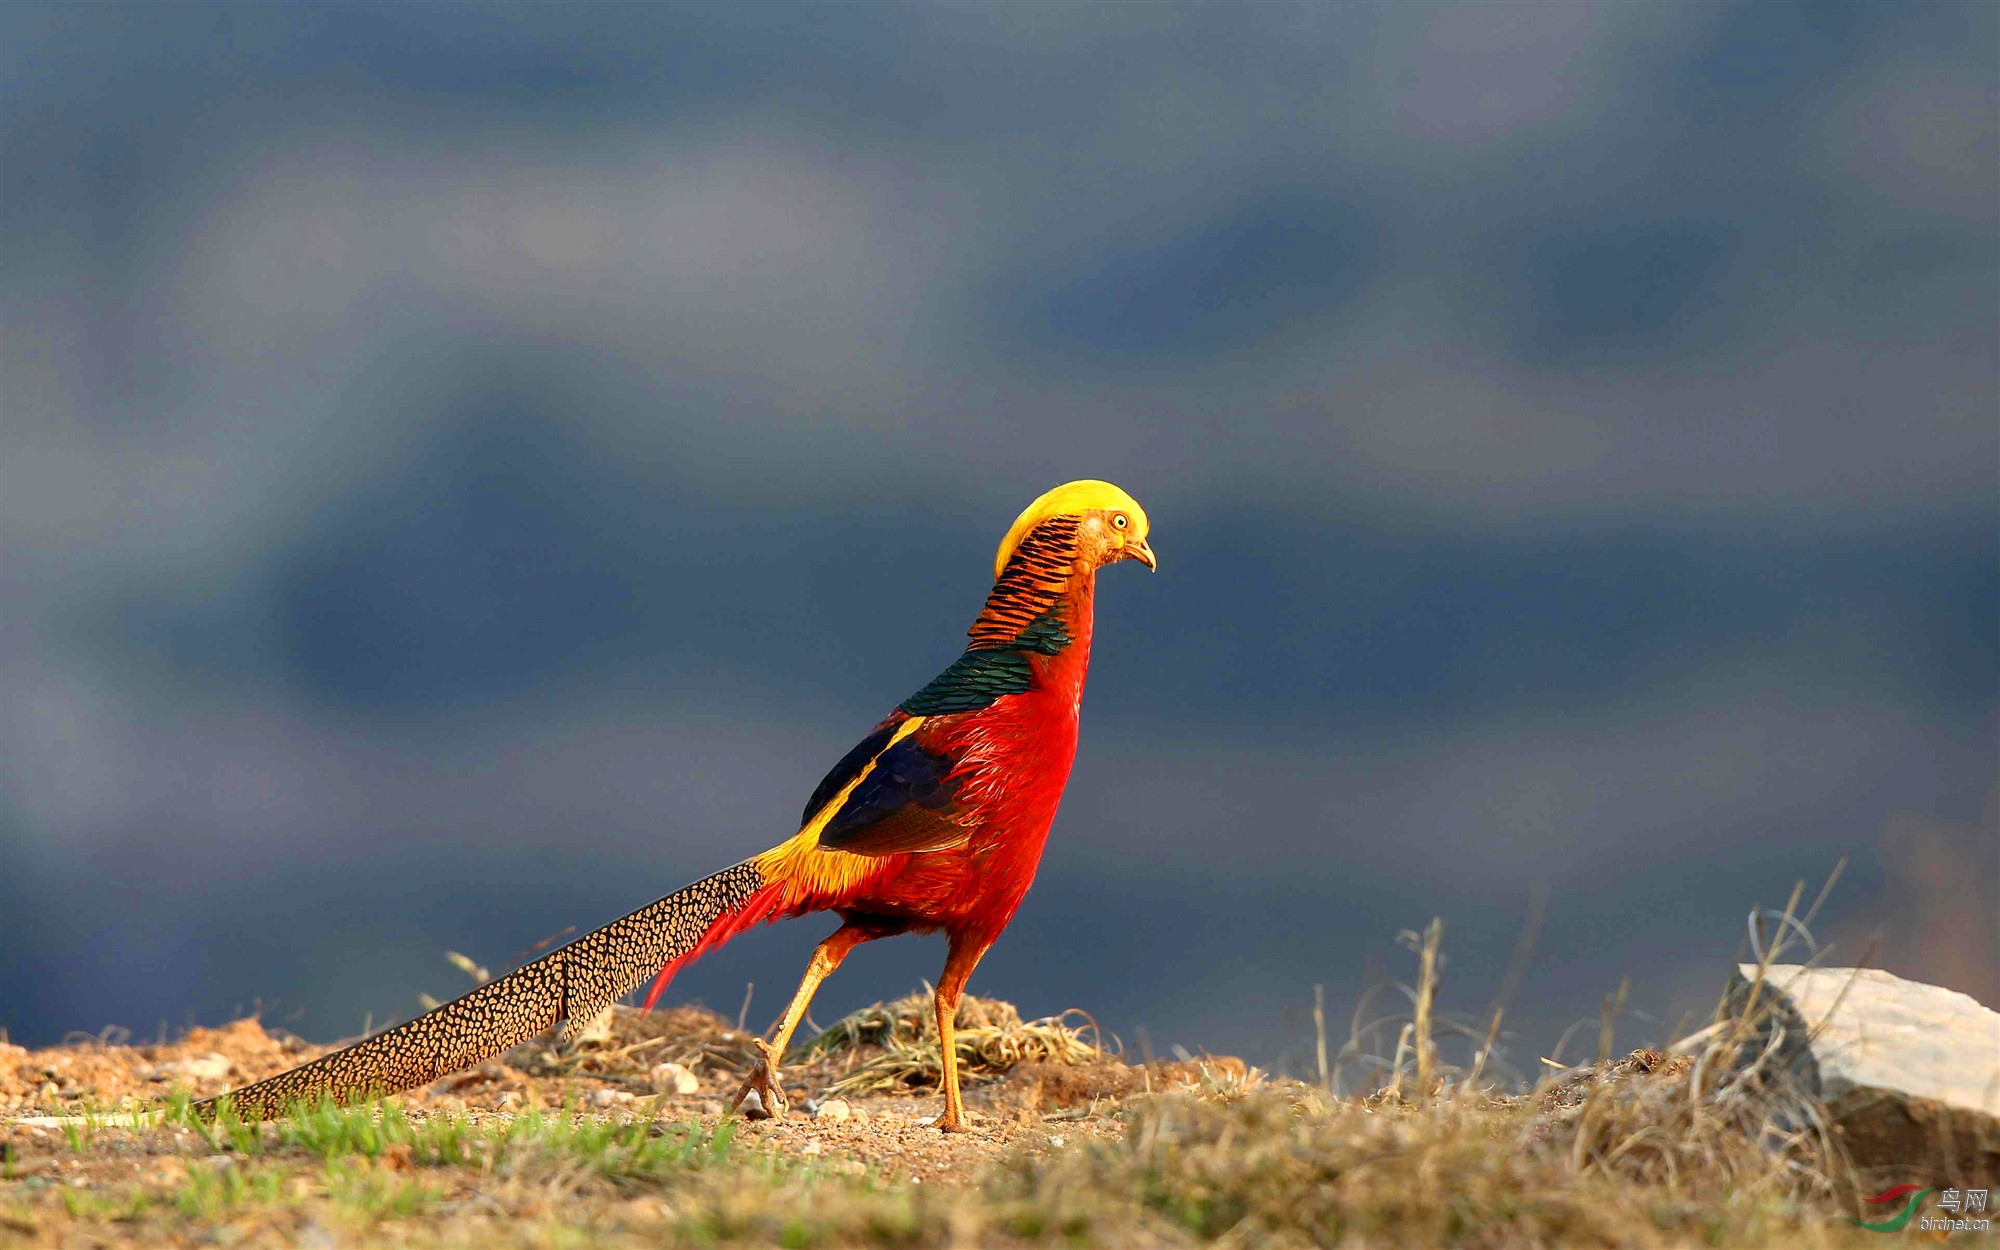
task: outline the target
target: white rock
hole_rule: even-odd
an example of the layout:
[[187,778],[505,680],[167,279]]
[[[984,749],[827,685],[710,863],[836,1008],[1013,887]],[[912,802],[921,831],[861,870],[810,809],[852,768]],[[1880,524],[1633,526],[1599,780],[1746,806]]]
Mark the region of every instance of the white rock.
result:
[[694,1073],[679,1063],[668,1062],[656,1065],[649,1072],[652,1087],[657,1093],[683,1095],[699,1092],[700,1084]]
[[635,1101],[635,1096],[626,1091],[607,1089],[599,1089],[591,1092],[587,1100],[591,1106],[601,1109],[630,1104]]
[[845,1122],[852,1114],[852,1108],[845,1100],[836,1098],[818,1103],[815,1118],[828,1120],[832,1122]]
[[[1855,1163],[1862,1167],[1933,1166],[1938,1180],[1959,1184],[1987,1184],[2000,1179],[2000,1015],[1966,995],[1874,970],[1773,965],[1758,995],[1774,1009],[1757,1046],[1770,1038],[1771,1024],[1786,1031],[1779,1050],[1797,1082],[1825,1102]],[[1758,969],[1743,964],[1730,986],[1731,1003],[1744,1003]]]

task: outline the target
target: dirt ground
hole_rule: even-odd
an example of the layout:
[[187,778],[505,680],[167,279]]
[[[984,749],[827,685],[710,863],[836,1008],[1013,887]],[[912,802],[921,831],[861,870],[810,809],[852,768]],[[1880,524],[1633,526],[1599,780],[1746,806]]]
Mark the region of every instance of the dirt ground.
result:
[[1684,1057],[1647,1051],[1553,1077],[1527,1096],[1397,1079],[1368,1097],[1341,1098],[1301,1082],[1270,1080],[1230,1058],[1132,1068],[1099,1050],[1081,1018],[1023,1022],[1008,1004],[970,999],[959,1017],[970,1132],[948,1136],[935,1129],[937,1052],[923,1001],[908,999],[849,1015],[787,1064],[788,1114],[759,1122],[723,1113],[753,1053],[743,1030],[702,1008],[611,1012],[570,1049],[535,1043],[380,1104],[305,1109],[276,1123],[206,1125],[186,1115],[187,1099],[238,1088],[325,1050],[245,1019],[160,1044],[131,1046],[92,1040],[37,1051],[0,1046],[0,1247],[309,1246],[315,1247],[842,1246],[1386,1246],[1849,1247],[1875,1243],[1847,1218],[1857,1206],[1838,1147],[1788,1126],[1802,1105],[1787,1089],[1711,1079]]
[[[970,1132],[943,1135],[933,1125],[942,1104],[931,1072],[875,1072],[886,1088],[829,1094],[839,1081],[887,1058],[890,1047],[865,1039],[823,1049],[783,1070],[789,1112],[775,1120],[738,1120],[736,1139],[743,1146],[814,1158],[919,1184],[965,1178],[1012,1151],[1040,1152],[1123,1132],[1112,1111],[1128,1096],[1201,1083],[1203,1062],[1135,1068],[1096,1053],[1080,1064],[1027,1058],[1000,1070],[973,1063],[963,1082]],[[99,1131],[105,1150],[62,1150],[66,1135],[56,1120],[87,1110],[114,1112],[156,1104],[176,1089],[204,1099],[313,1059],[331,1049],[264,1028],[257,1020],[237,1020],[220,1028],[196,1028],[174,1042],[133,1046],[90,1041],[36,1051],[0,1043],[0,1137],[12,1150],[11,1182],[37,1176],[72,1186],[126,1182],[155,1173],[164,1185],[185,1175],[177,1156],[193,1141],[186,1128],[141,1134],[123,1131],[113,1115]],[[749,1035],[707,1008],[684,1006],[645,1014],[620,1005],[568,1053],[549,1046],[525,1046],[399,1098],[412,1119],[444,1111],[478,1123],[567,1108],[613,1121],[639,1117],[716,1129],[752,1055]],[[977,1028],[1000,1022],[1000,1033],[1022,1026],[1011,1005],[968,998],[959,1019]],[[1241,1060],[1213,1058],[1208,1073],[1246,1079]]]

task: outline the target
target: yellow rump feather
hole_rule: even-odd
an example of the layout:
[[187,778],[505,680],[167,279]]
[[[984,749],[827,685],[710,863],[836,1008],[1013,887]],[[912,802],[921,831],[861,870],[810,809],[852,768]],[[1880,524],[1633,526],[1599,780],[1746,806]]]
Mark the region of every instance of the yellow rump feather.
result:
[[881,859],[818,846],[821,833],[859,785],[872,773],[884,753],[920,728],[927,718],[914,716],[900,724],[882,750],[813,815],[793,838],[751,859],[767,882],[780,886],[785,892],[783,906],[788,906],[807,896],[840,894],[882,866]]

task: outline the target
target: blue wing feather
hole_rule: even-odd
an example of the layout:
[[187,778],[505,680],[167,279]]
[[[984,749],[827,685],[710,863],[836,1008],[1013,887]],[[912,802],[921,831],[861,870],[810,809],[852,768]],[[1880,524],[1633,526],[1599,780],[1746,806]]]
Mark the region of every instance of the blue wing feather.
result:
[[855,777],[863,772],[887,744],[902,720],[896,716],[881,723],[838,761],[819,784],[808,800],[799,822],[802,828]]
[[955,763],[949,755],[928,750],[916,740],[922,735],[916,733],[882,752],[819,834],[819,846],[860,854],[881,855],[943,849],[963,843],[970,832],[953,818],[957,784],[950,775]]

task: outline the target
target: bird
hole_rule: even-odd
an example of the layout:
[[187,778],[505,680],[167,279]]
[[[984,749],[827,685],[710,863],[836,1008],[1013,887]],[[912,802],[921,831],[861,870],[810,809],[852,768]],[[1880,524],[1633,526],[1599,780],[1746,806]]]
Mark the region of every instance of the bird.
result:
[[754,1038],[755,1056],[728,1110],[766,1118],[787,1112],[780,1063],[819,986],[858,945],[905,933],[945,933],[948,951],[932,997],[941,1058],[939,1130],[966,1132],[955,1042],[956,1011],[969,976],[1015,915],[1034,878],[1077,751],[1081,702],[1092,642],[1096,574],[1111,564],[1134,560],[1157,572],[1147,515],[1132,496],[1108,482],[1085,478],[1047,490],[1019,514],[995,551],[993,585],[959,658],[896,707],[834,765],[807,799],[797,832],[776,846],[656,900],[421,1015],[304,1064],[194,1106],[196,1116],[212,1122],[226,1103],[244,1121],[275,1118],[290,1108],[326,1099],[346,1103],[421,1086],[553,1031],[563,1044],[650,978],[649,1011],[678,971],[753,925],[830,912],[841,925],[815,948],[796,992],[769,1039]]

